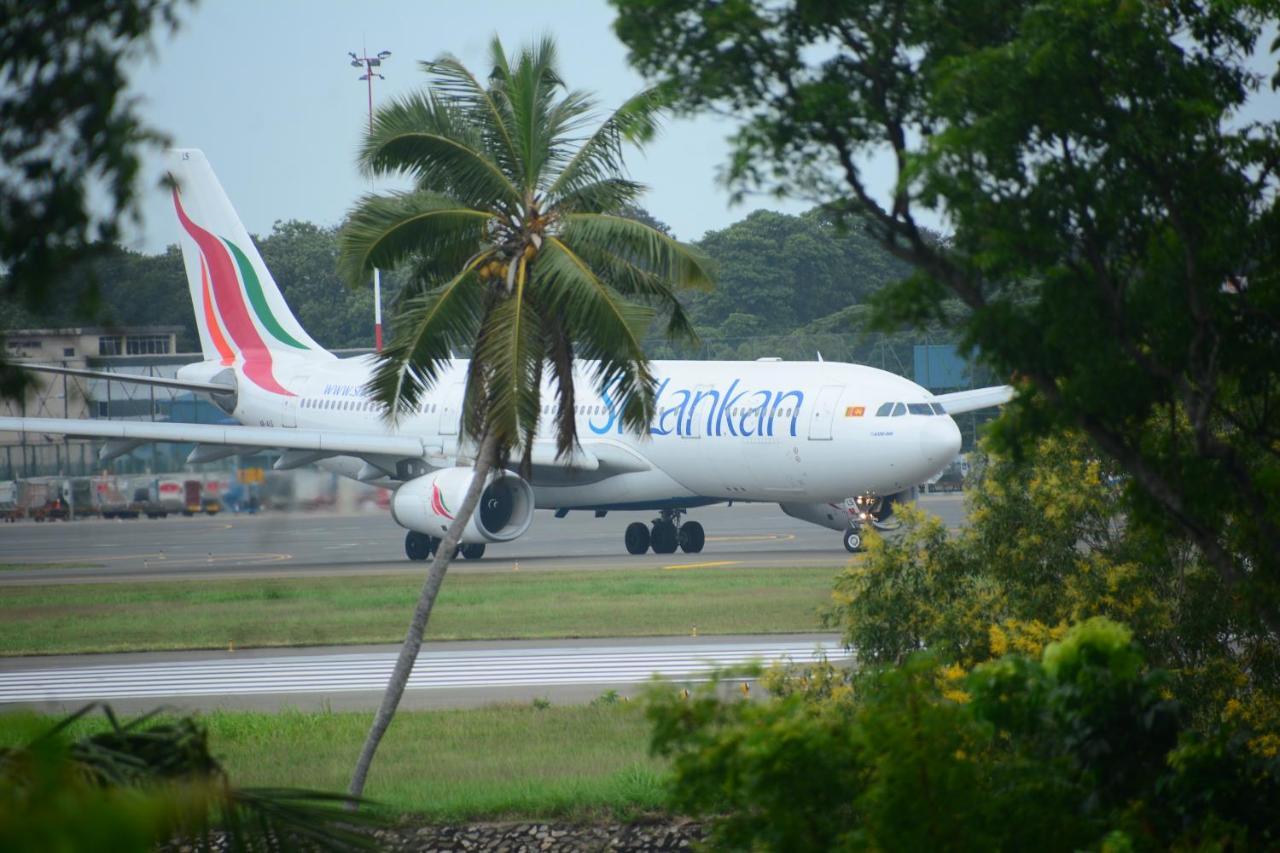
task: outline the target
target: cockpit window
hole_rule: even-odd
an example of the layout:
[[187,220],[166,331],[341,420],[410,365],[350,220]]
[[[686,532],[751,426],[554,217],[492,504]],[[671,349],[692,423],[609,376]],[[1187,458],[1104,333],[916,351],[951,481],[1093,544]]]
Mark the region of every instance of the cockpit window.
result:
[[912,403],[907,406],[909,413],[916,415],[925,415],[929,416],[934,415],[930,405],[926,403]]
[[945,409],[942,404],[936,402],[931,404],[934,411],[937,415],[946,415],[947,413]]
[[894,402],[886,402],[880,406],[876,412],[876,417],[884,417],[889,416],[894,406]]
[[894,406],[892,413],[892,417],[898,417],[906,414],[906,406],[901,402],[897,402]]

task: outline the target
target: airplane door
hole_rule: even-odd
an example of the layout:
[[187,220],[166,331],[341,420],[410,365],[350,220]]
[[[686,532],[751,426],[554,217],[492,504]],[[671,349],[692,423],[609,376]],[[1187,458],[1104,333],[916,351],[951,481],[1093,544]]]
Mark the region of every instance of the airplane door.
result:
[[453,384],[444,396],[440,409],[439,435],[457,435],[459,431],[460,420],[465,388],[465,383],[461,382]]
[[[284,398],[284,406],[281,425],[287,428],[296,428],[297,424],[297,406],[299,398],[294,396],[289,396]],[[309,377],[303,376],[298,378],[292,383],[295,388],[305,389],[307,385]],[[303,391],[299,393],[305,393],[304,389]]]
[[810,421],[809,440],[832,440],[832,426],[838,401],[844,390],[844,386],[823,386],[819,392],[816,404]]

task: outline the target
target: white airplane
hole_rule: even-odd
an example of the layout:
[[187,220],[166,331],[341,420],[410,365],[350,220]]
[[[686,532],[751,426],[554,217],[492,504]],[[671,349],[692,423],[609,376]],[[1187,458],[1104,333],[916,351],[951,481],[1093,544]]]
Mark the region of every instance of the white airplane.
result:
[[[647,435],[637,436],[621,429],[618,400],[594,387],[586,364],[574,383],[580,448],[567,458],[557,458],[550,414],[535,440],[530,483],[508,469],[494,474],[462,539],[464,557],[479,558],[487,543],[511,542],[529,530],[535,508],[567,511],[655,510],[653,525],[633,523],[625,530],[624,545],[631,554],[701,551],[705,537],[701,524],[682,519],[691,508],[722,502],[777,502],[786,514],[840,531],[848,551],[860,549],[864,524],[884,522],[896,502],[948,466],[960,449],[961,435],[950,415],[1006,402],[1013,391],[1003,386],[936,396],[900,376],[859,364],[763,360],[734,362],[654,361],[657,384],[656,414]],[[389,425],[365,390],[375,365],[375,356],[340,359],[316,344],[294,317],[201,151],[189,149],[171,152],[174,206],[182,229],[181,244],[204,360],[181,367],[174,380],[41,365],[35,369],[204,392],[241,426],[101,420],[0,418],[0,430],[106,439],[100,457],[105,462],[148,442],[196,443],[187,461],[198,463],[263,449],[279,449],[278,470],[313,464],[352,478],[394,489],[392,516],[407,532],[404,551],[411,560],[430,557],[468,489],[474,448],[458,434],[467,362],[455,359],[417,410]]]

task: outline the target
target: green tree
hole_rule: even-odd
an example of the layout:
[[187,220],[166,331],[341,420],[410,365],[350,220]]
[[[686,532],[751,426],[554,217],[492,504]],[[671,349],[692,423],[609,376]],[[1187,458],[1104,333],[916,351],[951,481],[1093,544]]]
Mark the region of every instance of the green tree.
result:
[[[1248,121],[1241,114],[1268,80],[1249,66],[1262,34],[1280,18],[1278,3],[1135,3],[1128,0],[1060,0],[987,4],[901,0],[866,2],[616,0],[619,32],[635,64],[685,109],[725,108],[744,119],[727,175],[735,187],[809,196],[860,222],[919,273],[887,291],[880,305],[888,320],[936,317],[943,295],[957,296],[968,308],[962,335],[1002,374],[1023,378],[1001,435],[1026,443],[1069,424],[1082,430],[1133,478],[1136,517],[1157,516],[1198,548],[1232,594],[1258,614],[1280,641],[1280,386],[1280,120]],[[896,167],[896,179],[885,195],[870,188],[866,163],[877,154]],[[944,218],[954,231],[947,242],[931,242],[919,220],[926,212]]]
[[887,253],[860,228],[847,228],[818,208],[797,217],[760,209],[723,230],[708,232],[697,244],[716,264],[721,287],[707,294],[693,294],[689,300],[690,315],[701,326],[721,325],[733,314],[748,314],[767,319],[769,333],[783,333],[861,301],[878,288],[910,275],[910,267]]
[[[345,287],[337,272],[338,240],[337,227],[324,227],[308,222],[291,220],[274,224],[270,235],[257,241],[264,260],[301,323],[316,340],[327,348],[368,348],[373,346],[373,307],[371,290]],[[398,291],[397,276],[387,275],[383,281],[384,301],[393,305]]]
[[[107,4],[65,0],[42,3],[2,0],[0,7],[0,191],[0,267],[8,273],[2,284],[6,301],[16,301],[35,312],[68,299],[59,283],[68,265],[103,251],[118,237],[121,218],[134,213],[139,148],[163,138],[142,123],[134,100],[123,97],[126,64],[135,59],[156,27],[174,28],[180,0],[124,0]],[[20,396],[29,379],[0,353],[0,396]],[[91,184],[103,188],[109,206],[99,214],[88,201]],[[97,306],[92,288],[80,311],[90,315]]]
[[623,144],[651,136],[659,104],[648,92],[632,98],[586,135],[595,102],[583,92],[565,90],[549,39],[523,50],[511,61],[495,38],[486,86],[454,58],[424,64],[432,87],[380,109],[360,157],[371,174],[403,173],[415,182],[410,192],[363,198],[341,233],[339,266],[348,283],[362,282],[371,269],[410,265],[413,293],[397,318],[396,335],[381,357],[370,386],[391,414],[413,409],[459,348],[471,351],[462,424],[475,463],[472,483],[433,560],[393,674],[357,765],[350,791],[360,793],[379,741],[390,723],[421,644],[424,629],[458,540],[492,471],[514,453],[526,475],[541,412],[541,384],[545,372],[555,387],[558,405],[553,426],[559,454],[568,455],[576,442],[573,373],[580,364],[599,388],[611,387],[627,429],[645,430],[654,412],[654,381],[640,343],[656,312],[663,312],[667,333],[691,337],[692,331],[672,287],[710,286],[702,256],[647,225],[618,214],[642,192],[642,186],[621,176]]
[[824,665],[772,679],[779,695],[760,701],[721,698],[717,683],[685,696],[668,687],[654,690],[647,711],[654,723],[653,752],[673,760],[672,803],[677,809],[708,817],[716,849],[769,850],[1068,850],[1263,849],[1275,844],[1280,828],[1274,801],[1280,794],[1280,759],[1249,748],[1250,730],[1236,721],[1219,719],[1207,735],[1188,728],[1179,704],[1168,697],[1168,673],[1148,667],[1127,628],[1100,617],[1079,623],[1035,656],[1010,653],[966,672],[948,673],[927,653],[912,654],[899,668],[869,667],[848,679]]
[[1177,694],[1199,724],[1218,718],[1232,702],[1261,731],[1280,732],[1280,652],[1266,624],[1232,598],[1196,549],[1156,528],[1126,520],[1125,484],[1116,467],[1078,432],[1042,439],[1026,457],[991,452],[987,441],[974,455],[965,499],[969,525],[951,535],[938,519],[907,507],[901,510],[902,528],[893,535],[868,539],[868,556],[838,576],[828,620],[867,664],[898,665],[923,648],[944,660],[967,668],[1010,652],[1036,656],[1074,623],[1101,615],[1128,625],[1154,665],[1170,670]]

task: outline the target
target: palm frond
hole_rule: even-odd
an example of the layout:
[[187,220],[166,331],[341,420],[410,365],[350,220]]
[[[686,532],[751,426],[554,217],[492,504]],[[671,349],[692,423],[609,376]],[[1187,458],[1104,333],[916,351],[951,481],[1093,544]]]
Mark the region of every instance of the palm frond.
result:
[[518,152],[505,118],[491,92],[456,58],[446,55],[435,61],[421,63],[421,67],[431,76],[433,89],[441,99],[453,106],[470,114],[474,123],[481,131],[486,149],[506,175],[519,174],[519,159]]
[[[665,104],[656,89],[649,89],[630,98],[611,114],[581,146],[560,172],[553,184],[547,188],[547,194],[552,203],[559,204],[561,198],[569,198],[586,186],[615,178],[623,169],[623,142],[630,142],[638,145],[652,138],[658,130],[658,118]],[[595,210],[608,211],[612,209],[602,207]]]
[[363,170],[370,175],[407,174],[413,177],[418,188],[447,195],[470,207],[515,210],[524,195],[488,152],[482,127],[476,124],[466,112],[453,109],[430,93],[419,93],[394,100],[375,112],[373,130],[367,136],[359,156]]
[[684,244],[641,222],[616,215],[597,213],[572,213],[565,216],[561,239],[565,244],[591,246],[629,260],[631,264],[669,282],[678,289],[688,288],[706,290],[713,286],[713,276],[709,259],[694,247]]
[[541,319],[529,300],[527,266],[522,260],[510,295],[496,303],[488,313],[476,340],[473,361],[484,365],[487,392],[484,402],[484,427],[497,435],[500,448],[525,447],[531,442],[537,426],[540,391],[542,349],[540,345],[542,338]]
[[520,52],[514,67],[510,65],[496,40],[493,53],[495,62],[491,83],[499,104],[503,105],[520,157],[522,170],[519,176],[520,185],[527,195],[532,195],[542,183],[542,176],[547,165],[553,142],[547,117],[553,106],[556,93],[564,85],[556,70],[556,52],[554,41],[548,37]]
[[374,268],[388,269],[398,266],[410,257],[427,258],[442,270],[457,271],[476,252],[491,216],[489,212],[466,207],[443,195],[419,191],[384,195],[366,195],[358,203],[339,232],[338,273],[347,283],[354,286],[364,283]]
[[558,197],[554,203],[555,207],[563,213],[616,213],[637,202],[646,189],[644,185],[628,179],[615,177],[602,179],[581,185]]
[[[78,711],[19,747],[0,749],[0,785],[8,794],[0,808],[0,823],[4,823],[4,809],[25,807],[27,819],[54,819],[58,814],[74,812],[77,802],[90,811],[110,803],[103,794],[132,792],[133,817],[144,823],[131,827],[173,847],[193,842],[199,849],[352,851],[374,849],[374,837],[357,829],[378,822],[367,812],[350,812],[340,807],[361,802],[344,794],[290,788],[239,788],[233,785],[210,749],[207,730],[195,717],[165,717],[160,709],[122,724],[108,705],[95,703]],[[108,721],[108,729],[73,740],[67,735],[71,725],[100,707]],[[57,827],[44,827],[35,834],[52,843],[57,836]],[[137,809],[138,797],[150,798],[151,808]],[[61,849],[72,849],[71,835]],[[128,838],[140,844],[146,836]]]
[[371,395],[382,404],[389,418],[415,410],[423,392],[437,383],[441,369],[451,361],[453,351],[470,345],[479,326],[483,312],[485,288],[475,270],[489,260],[490,255],[482,253],[465,266],[455,277],[441,285],[407,301],[396,323],[396,331],[390,343],[379,356],[377,365],[367,388]]
[[653,379],[641,343],[655,312],[651,307],[629,302],[600,279],[587,263],[559,238],[551,237],[539,260],[540,293],[546,307],[558,315],[567,335],[576,342],[578,358],[595,360],[594,384],[599,388],[613,387],[622,400],[624,425],[639,434],[648,428],[653,408]]
[[665,318],[663,332],[668,339],[695,346],[700,342],[693,323],[669,282],[658,275],[638,267],[628,258],[594,246],[578,245],[572,248],[597,272],[598,276],[625,297],[638,300],[656,308],[659,316]]

